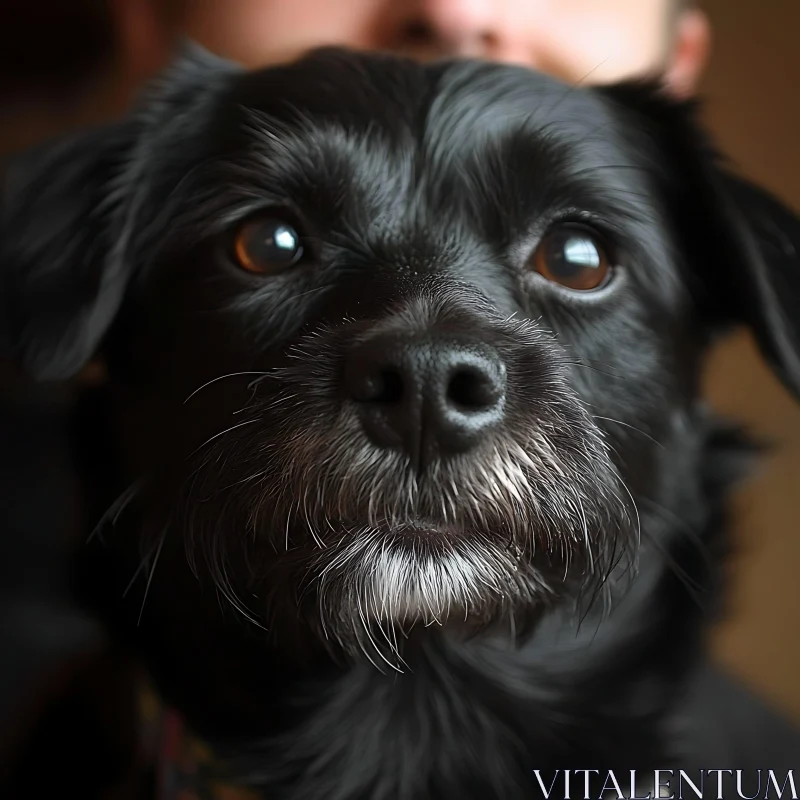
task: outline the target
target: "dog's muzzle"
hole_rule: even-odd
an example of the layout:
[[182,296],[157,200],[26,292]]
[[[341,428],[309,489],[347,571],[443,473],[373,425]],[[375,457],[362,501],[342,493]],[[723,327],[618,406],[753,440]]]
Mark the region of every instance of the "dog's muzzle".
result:
[[[237,464],[258,464],[264,473],[258,482],[234,475],[225,482],[236,486],[256,542],[265,568],[247,564],[253,582],[245,590],[257,594],[269,583],[272,604],[282,585],[309,618],[319,621],[327,639],[363,648],[364,633],[373,624],[405,629],[417,623],[446,623],[452,616],[484,623],[603,586],[627,550],[632,526],[627,496],[601,432],[572,387],[569,359],[551,335],[531,320],[504,319],[482,307],[422,297],[380,320],[352,320],[307,331],[265,381],[251,411],[263,420],[262,433],[254,437],[250,428],[236,444]],[[203,463],[231,465],[229,438],[220,437]],[[221,513],[231,514],[230,501]]]

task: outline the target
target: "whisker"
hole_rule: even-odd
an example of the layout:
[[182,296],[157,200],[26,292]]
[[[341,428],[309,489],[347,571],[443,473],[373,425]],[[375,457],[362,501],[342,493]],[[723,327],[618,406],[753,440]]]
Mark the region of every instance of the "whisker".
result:
[[564,91],[558,100],[550,109],[551,113],[556,110],[574,93],[599,69],[608,62],[611,56],[608,56],[597,64],[573,84],[568,86]]
[[152,546],[150,550],[144,558],[142,558],[137,568],[122,594],[122,598],[125,598],[141,573],[150,562],[151,557],[153,556],[158,546],[158,542]]
[[605,376],[620,380],[627,380],[626,377],[617,373],[608,372],[604,370],[600,369],[582,361],[561,361],[560,364],[568,366],[576,366],[596,372]]
[[127,507],[136,496],[144,484],[144,480],[138,480],[133,483],[119,495],[104,513],[86,540],[87,546],[97,536],[110,519],[113,527],[116,524],[120,516]]
[[185,404],[189,402],[194,396],[209,386],[222,380],[234,377],[250,375],[254,375],[264,377],[268,375],[268,373],[261,371],[241,371],[218,376],[208,381],[193,391],[183,402]]
[[237,424],[217,433],[211,437],[190,454],[189,458],[197,454],[197,452],[204,448],[213,441],[222,436],[238,428],[261,421],[258,419],[251,419]]
[[593,418],[597,420],[601,420],[617,424],[630,429],[640,434],[648,439],[661,448],[665,449],[664,445],[646,432],[635,426],[616,419],[598,415],[593,415]]
[[149,592],[151,584],[162,550],[167,533],[166,525],[160,537],[152,567],[149,574],[137,622],[137,627],[140,625],[145,605]]

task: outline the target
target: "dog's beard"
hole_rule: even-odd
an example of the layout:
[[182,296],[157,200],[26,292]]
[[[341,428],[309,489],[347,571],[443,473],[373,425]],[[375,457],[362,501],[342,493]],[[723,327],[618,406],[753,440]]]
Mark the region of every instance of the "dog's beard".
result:
[[469,634],[497,619],[506,617],[516,626],[520,608],[528,614],[548,593],[548,586],[507,547],[481,534],[442,536],[441,532],[416,529],[403,529],[387,532],[387,528],[368,528],[352,532],[336,546],[313,560],[308,572],[312,578],[315,609],[309,604],[306,613],[326,641],[350,655],[362,654],[381,669],[384,662],[395,668],[401,665],[404,640],[416,626],[458,626]]
[[270,439],[252,435],[253,426],[239,426],[213,440],[192,480],[187,507],[191,508],[199,493],[216,499],[192,519],[187,542],[199,548],[222,593],[243,610],[242,596],[258,595],[266,607],[254,614],[270,629],[302,615],[331,647],[350,654],[397,655],[402,638],[416,626],[466,621],[473,630],[506,619],[524,628],[525,620],[553,601],[605,598],[610,575],[628,562],[636,524],[627,492],[613,465],[604,438],[568,382],[569,368],[555,344],[530,322],[493,321],[492,334],[508,365],[513,395],[505,424],[473,452],[431,462],[421,475],[402,452],[378,448],[366,441],[354,410],[334,399],[343,345],[360,334],[356,323],[313,332],[295,346],[288,363],[264,376],[244,419],[268,425]]
[[577,402],[556,422],[534,425],[514,442],[501,435],[476,453],[439,464],[421,479],[399,453],[377,455],[372,447],[362,445],[360,452],[345,445],[349,435],[356,436],[349,419],[341,419],[339,435],[310,426],[288,441],[284,487],[263,494],[256,517],[272,506],[270,531],[278,530],[280,520],[289,520],[289,547],[312,543],[301,580],[298,601],[306,616],[318,620],[324,637],[353,652],[395,644],[412,626],[468,621],[473,629],[510,617],[520,629],[547,604],[566,598],[589,599],[607,587],[611,571],[627,556],[632,524],[624,489],[610,463],[603,441]]

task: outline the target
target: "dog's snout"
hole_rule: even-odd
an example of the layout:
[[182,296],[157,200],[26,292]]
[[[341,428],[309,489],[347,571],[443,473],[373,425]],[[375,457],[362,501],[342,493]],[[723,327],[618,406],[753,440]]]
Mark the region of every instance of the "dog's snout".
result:
[[503,417],[506,389],[506,368],[499,355],[493,350],[479,343],[440,339],[433,337],[408,339],[394,335],[377,337],[357,345],[350,351],[345,372],[345,387],[350,399],[356,402],[365,431],[373,442],[383,447],[404,449],[415,463],[428,458],[463,452],[475,446]]

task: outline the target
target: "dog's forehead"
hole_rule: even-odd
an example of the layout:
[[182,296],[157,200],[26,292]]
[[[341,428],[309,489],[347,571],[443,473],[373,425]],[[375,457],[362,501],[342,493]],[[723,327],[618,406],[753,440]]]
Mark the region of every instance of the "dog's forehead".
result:
[[563,146],[591,143],[591,151],[601,158],[615,150],[613,137],[608,134],[617,120],[603,97],[589,90],[565,84],[550,76],[524,68],[470,61],[452,61],[424,65],[405,59],[343,53],[339,51],[321,51],[287,67],[269,69],[247,75],[233,88],[230,99],[240,108],[255,112],[266,128],[274,124],[281,131],[319,126],[357,136],[377,133],[428,153],[431,158],[446,158],[523,129],[533,137],[558,137]]
[[[485,220],[492,214],[517,213],[522,221],[549,205],[554,193],[561,204],[593,179],[613,205],[614,195],[626,208],[637,178],[626,167],[634,157],[622,134],[615,134],[622,124],[604,96],[588,89],[569,86],[541,73],[522,68],[471,61],[453,61],[424,65],[401,58],[323,51],[294,64],[242,75],[231,87],[216,121],[227,155],[246,163],[245,169],[269,196],[290,196],[297,206],[340,208],[345,201],[358,218],[404,218],[410,214],[441,213],[463,220],[462,211]],[[346,186],[347,201],[339,200]]]

